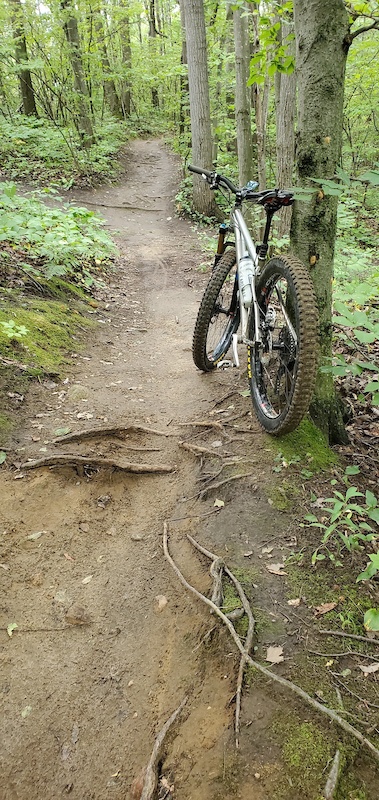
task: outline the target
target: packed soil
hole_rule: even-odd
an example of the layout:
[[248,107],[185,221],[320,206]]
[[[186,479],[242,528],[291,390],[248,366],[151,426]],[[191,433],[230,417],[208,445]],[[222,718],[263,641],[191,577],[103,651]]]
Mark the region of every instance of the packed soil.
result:
[[[2,583],[0,649],[3,714],[0,795],[5,800],[53,800],[68,795],[78,800],[117,800],[140,797],[138,780],[164,724],[186,697],[187,702],[165,741],[159,757],[160,797],[203,800],[231,797],[259,800],[271,799],[284,768],[280,746],[264,733],[275,717],[296,713],[307,721],[313,717],[294,697],[283,694],[267,679],[253,680],[242,701],[241,738],[237,756],[234,744],[234,704],[239,657],[226,629],[180,581],[163,553],[163,527],[168,524],[170,553],[189,583],[207,595],[210,587],[209,560],[190,544],[187,533],[227,562],[248,584],[248,594],[264,622],[259,631],[257,656],[264,661],[267,645],[283,646],[287,660],[272,667],[277,673],[290,674],[291,655],[301,646],[298,623],[283,598],[283,577],[269,572],[267,565],[279,564],[294,544],[291,521],[272,506],[272,456],[269,441],[254,419],[246,390],[246,374],[231,368],[204,375],[195,369],[191,355],[191,336],[205,277],[197,267],[203,259],[196,234],[188,222],[175,217],[173,200],[179,179],[178,163],[159,140],[134,141],[125,156],[124,175],[117,186],[74,192],[74,201],[102,212],[118,241],[121,257],[93,316],[99,323],[84,343],[74,341],[70,361],[59,380],[48,380],[34,387],[23,404],[6,467],[1,470],[1,579]],[[30,468],[30,460],[71,454],[72,462]],[[100,428],[91,436],[70,441],[66,435]],[[99,458],[115,462],[115,466],[98,464]]]

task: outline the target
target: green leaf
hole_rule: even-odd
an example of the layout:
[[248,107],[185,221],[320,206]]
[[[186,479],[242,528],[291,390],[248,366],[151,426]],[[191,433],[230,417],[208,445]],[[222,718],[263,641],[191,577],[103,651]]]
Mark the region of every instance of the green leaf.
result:
[[379,631],[379,609],[372,608],[365,612],[364,619],[364,626],[367,631]]
[[356,475],[360,473],[360,469],[358,466],[354,465],[346,467],[344,475],[345,474],[346,476],[355,475]]
[[4,463],[5,462],[7,457],[7,453],[4,451],[0,451],[0,465]]
[[377,505],[377,501],[378,502],[376,497],[371,491],[367,490],[366,493],[366,504],[374,509]]
[[7,626],[7,633],[10,638],[12,637],[13,633],[17,628],[18,630],[18,624],[15,622],[11,623],[10,622]]

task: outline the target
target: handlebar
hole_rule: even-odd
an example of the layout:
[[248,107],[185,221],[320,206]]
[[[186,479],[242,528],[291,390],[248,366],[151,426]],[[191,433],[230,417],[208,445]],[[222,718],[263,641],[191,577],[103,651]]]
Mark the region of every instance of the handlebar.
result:
[[266,190],[260,192],[252,191],[258,187],[259,184],[250,182],[244,187],[240,188],[236,187],[229,179],[215,171],[212,171],[192,165],[188,165],[189,171],[199,175],[209,184],[211,189],[215,190],[222,186],[227,188],[241,200],[249,200],[267,206],[275,207],[279,208],[284,205],[291,205],[294,201],[292,193],[280,189]]

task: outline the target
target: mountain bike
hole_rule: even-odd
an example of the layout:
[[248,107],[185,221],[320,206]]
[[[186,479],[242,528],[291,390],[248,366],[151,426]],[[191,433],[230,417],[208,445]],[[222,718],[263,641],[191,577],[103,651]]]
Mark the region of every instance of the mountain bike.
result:
[[[231,364],[225,358],[231,347],[235,366],[239,366],[238,343],[247,345],[247,373],[252,402],[258,421],[265,430],[273,435],[284,434],[296,428],[306,413],[313,395],[316,377],[318,345],[318,316],[316,300],[310,275],[302,263],[294,258],[281,255],[267,259],[270,232],[273,216],[282,207],[294,203],[293,193],[277,189],[258,191],[258,183],[251,181],[241,188],[236,187],[228,178],[216,172],[189,165],[189,170],[200,175],[215,190],[225,189],[235,197],[229,223],[220,226],[212,274],[201,301],[194,330],[192,354],[196,367],[205,372]],[[261,205],[267,214],[262,243],[255,245],[242,212],[243,201]],[[233,240],[229,240],[228,235],[233,233]]]

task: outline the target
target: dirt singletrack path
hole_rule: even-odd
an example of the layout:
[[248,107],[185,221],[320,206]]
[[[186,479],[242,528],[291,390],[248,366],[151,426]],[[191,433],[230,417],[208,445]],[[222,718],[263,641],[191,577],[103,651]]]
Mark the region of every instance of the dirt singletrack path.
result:
[[[99,324],[82,351],[73,341],[72,365],[57,385],[50,380],[32,390],[25,404],[25,424],[13,438],[16,463],[59,452],[174,467],[167,475],[134,475],[108,470],[80,472],[70,467],[1,473],[1,579],[2,583],[0,649],[3,709],[0,785],[1,800],[52,800],[69,795],[76,800],[119,800],[130,796],[132,782],[147,762],[159,729],[187,694],[187,710],[170,738],[164,775],[175,785],[175,799],[228,797],[225,781],[230,772],[236,658],[232,644],[223,632],[202,640],[216,624],[206,609],[183,589],[162,554],[162,522],[169,518],[173,552],[187,578],[204,592],[210,588],[206,562],[193,551],[184,534],[189,531],[207,546],[242,566],[278,531],[278,516],[267,503],[265,456],[267,442],[251,415],[249,401],[237,392],[245,388],[244,378],[231,369],[204,377],[192,366],[191,335],[205,277],[196,268],[202,257],[189,223],[174,216],[173,198],[178,181],[178,164],[159,139],[133,142],[126,157],[125,176],[117,187],[74,192],[74,200],[102,212],[110,228],[117,231],[122,267],[111,279],[108,294],[96,313]],[[241,749],[248,769],[238,777],[238,797],[267,798],[261,764],[269,762],[272,775],[280,768],[277,752],[262,753],[262,729],[274,702],[262,692],[246,710],[248,725]],[[124,439],[103,436],[74,443],[53,444],[56,431],[134,424],[161,432],[132,432]],[[197,499],[206,478],[203,470],[215,473],[222,464],[221,455],[241,458],[235,469],[250,475]],[[198,457],[180,448],[181,439],[215,450],[215,458],[201,465]],[[223,421],[224,428],[194,428],[189,421]],[[214,511],[215,498],[225,502],[218,514],[204,515]],[[9,638],[6,627],[15,622],[19,628]],[[267,600],[272,608],[275,587]]]

